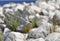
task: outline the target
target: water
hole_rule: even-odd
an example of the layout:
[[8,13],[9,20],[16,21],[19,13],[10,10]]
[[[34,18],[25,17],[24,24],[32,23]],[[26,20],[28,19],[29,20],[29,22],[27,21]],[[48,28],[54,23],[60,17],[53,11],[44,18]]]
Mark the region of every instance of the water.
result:
[[31,2],[35,2],[37,0],[0,0],[0,5],[2,5],[6,4],[10,2],[19,3],[25,2],[30,3]]

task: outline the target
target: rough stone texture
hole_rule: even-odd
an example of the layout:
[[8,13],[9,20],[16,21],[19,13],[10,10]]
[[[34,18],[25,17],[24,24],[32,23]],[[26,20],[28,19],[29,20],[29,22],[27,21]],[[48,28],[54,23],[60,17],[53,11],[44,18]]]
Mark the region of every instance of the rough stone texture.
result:
[[25,35],[24,34],[17,32],[8,32],[4,34],[4,38],[3,41],[23,41],[27,38],[23,36]]
[[53,25],[45,21],[43,22],[42,23],[38,28],[37,28],[30,30],[30,32],[28,34],[29,38],[41,38],[39,37],[45,38],[49,33],[50,35],[50,27],[52,30],[53,28],[52,29],[53,26]]
[[39,39],[29,39],[26,41],[46,41],[42,38],[37,38]]
[[48,35],[45,39],[45,41],[60,41],[60,33],[52,33]]

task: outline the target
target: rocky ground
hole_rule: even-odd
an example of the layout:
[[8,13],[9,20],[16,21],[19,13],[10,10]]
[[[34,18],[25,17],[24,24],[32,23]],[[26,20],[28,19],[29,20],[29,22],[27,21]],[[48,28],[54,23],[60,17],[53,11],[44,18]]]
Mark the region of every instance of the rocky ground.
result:
[[2,6],[0,6],[0,41],[60,41],[60,0],[36,0],[36,2],[35,3],[31,2],[32,3],[27,3],[23,2],[22,4],[18,3],[9,3]]

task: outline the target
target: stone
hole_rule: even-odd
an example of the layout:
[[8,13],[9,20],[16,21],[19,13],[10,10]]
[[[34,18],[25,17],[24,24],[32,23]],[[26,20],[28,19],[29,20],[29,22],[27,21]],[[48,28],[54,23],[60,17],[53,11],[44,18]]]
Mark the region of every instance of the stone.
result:
[[39,39],[29,39],[26,41],[46,41],[42,38],[37,38]]
[[5,22],[0,18],[0,24]]
[[6,24],[0,24],[0,28],[2,31],[3,33],[5,28],[6,28]]
[[22,4],[20,4],[18,3],[15,9],[16,12],[18,9],[22,11],[24,10],[25,6]]
[[43,9],[42,11],[44,15],[48,16],[49,14],[48,15],[49,12],[47,10]]
[[37,26],[40,26],[44,20],[45,21],[47,22],[49,20],[48,17],[49,16],[45,16],[37,14],[36,15],[35,21]]
[[60,33],[60,26],[57,25],[56,28],[56,32]]
[[60,24],[60,11],[58,10],[55,11],[56,21],[59,26]]
[[32,5],[28,7],[29,11],[28,9],[29,14],[33,15],[37,13],[41,13],[41,8],[39,8],[39,7],[35,5]]
[[48,8],[48,4],[45,2],[41,2],[40,4],[39,2],[39,7],[42,9],[47,9]]
[[53,33],[52,33],[48,35],[45,39],[45,41],[60,41],[60,33],[55,33],[57,32]]
[[4,31],[4,35],[11,31],[9,28],[5,28]]
[[50,35],[50,27],[52,30],[53,28],[52,29],[53,26],[53,25],[45,21],[43,22],[42,23],[38,28],[35,28],[29,31],[28,36],[30,38],[42,38],[40,37],[45,38],[49,33]]
[[51,11],[49,11],[49,18],[52,19],[53,19],[53,18],[55,14],[55,12]]
[[46,30],[45,30],[41,28],[40,29],[38,28],[39,29],[36,28],[34,29],[32,29],[28,34],[28,38],[45,38],[45,37],[47,34]]
[[8,30],[6,27],[4,34],[4,36],[3,41],[23,41],[28,37],[23,35],[25,35],[25,34],[17,32],[9,31]]

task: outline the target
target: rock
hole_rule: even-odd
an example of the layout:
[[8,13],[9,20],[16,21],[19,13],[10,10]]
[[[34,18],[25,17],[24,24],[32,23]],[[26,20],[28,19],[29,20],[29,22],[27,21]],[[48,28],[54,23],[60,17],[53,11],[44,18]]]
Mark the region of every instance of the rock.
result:
[[13,9],[5,8],[4,9],[5,12],[3,13],[9,13],[14,15],[14,13]]
[[52,33],[48,35],[45,39],[45,41],[60,41],[60,33],[55,33],[57,32],[53,33]]
[[39,28],[41,29],[37,28],[39,29],[36,28],[34,29],[32,29],[28,34],[28,38],[45,38],[46,34],[47,34],[46,30]]
[[29,15],[29,21],[32,21],[35,17],[35,15]]
[[31,6],[29,6],[28,9],[29,9],[28,12],[32,15],[36,14],[37,13],[41,13],[41,8],[37,7],[39,6],[33,5]]
[[55,4],[56,9],[60,9],[60,8],[59,4]]
[[28,6],[31,4],[24,2],[23,1],[23,5]]
[[55,11],[56,21],[59,26],[60,24],[60,11],[58,10]]
[[39,39],[29,39],[26,41],[46,41],[42,38],[37,38]]
[[45,21],[47,22],[49,20],[47,16],[44,16],[37,14],[36,15],[35,21],[37,26],[40,26],[44,20]]
[[2,31],[3,32],[6,27],[6,24],[0,24],[0,28]]
[[41,2],[40,4],[39,2],[39,7],[42,9],[47,9],[48,8],[48,4],[45,2]]
[[60,4],[60,0],[56,0],[58,4]]
[[5,18],[4,14],[3,13],[3,8],[4,7],[0,6],[0,18],[3,18],[1,17]]
[[50,11],[53,11],[57,9],[55,7],[48,4],[48,8],[46,8]]
[[60,26],[56,26],[56,32],[60,33]]
[[9,28],[5,28],[4,31],[4,35],[11,31]]
[[9,3],[2,6],[5,8],[11,8],[9,7],[14,8],[16,5],[16,3]]
[[50,35],[50,27],[52,30],[53,28],[52,29],[53,26],[53,25],[49,23],[44,21],[45,22],[41,22],[43,23],[37,28],[30,30],[29,34],[28,32],[28,37],[31,38],[41,38],[39,37],[45,38],[49,33]]
[[56,20],[60,20],[60,11],[58,10],[55,11],[56,15]]
[[26,24],[25,22],[25,25],[21,25],[18,27],[17,28],[18,31],[26,33],[30,31],[29,30],[35,27],[35,22],[33,21],[30,22],[32,23],[28,23]]
[[55,14],[55,12],[51,11],[49,11],[49,18],[52,19],[53,19],[53,18]]
[[60,28],[58,28],[57,27],[56,32],[59,32],[60,34]]
[[49,14],[48,15],[49,12],[47,10],[43,9],[42,11],[44,15],[48,16]]
[[5,22],[1,19],[0,20],[0,24],[3,23]]
[[17,32],[12,32],[14,31],[10,32],[12,31],[8,32],[7,30],[9,29],[5,29],[6,34],[5,32],[4,35],[3,41],[24,41],[27,37],[28,36],[24,36],[24,34]]
[[18,9],[22,11],[24,10],[25,6],[22,4],[20,4],[18,3],[15,9],[16,12]]

